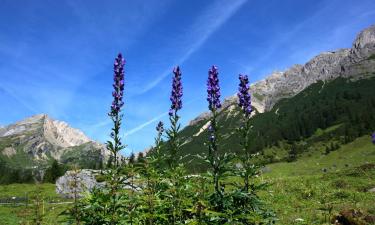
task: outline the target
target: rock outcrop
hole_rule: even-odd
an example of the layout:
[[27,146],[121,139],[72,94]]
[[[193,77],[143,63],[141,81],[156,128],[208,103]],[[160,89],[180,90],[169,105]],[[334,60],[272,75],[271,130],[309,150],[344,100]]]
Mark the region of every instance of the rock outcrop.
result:
[[[99,170],[83,169],[81,170],[71,170],[66,172],[65,175],[57,179],[56,184],[56,193],[61,195],[61,196],[66,198],[83,197],[86,192],[90,192],[95,188],[103,188],[106,184],[104,180],[105,176],[106,170],[101,171]],[[121,189],[126,189],[130,190],[131,189],[140,191],[143,185],[139,180],[139,176],[135,176],[134,179],[136,180],[136,184],[130,185],[132,182],[124,177],[121,178],[122,182],[120,185]]]
[[334,79],[338,77],[363,76],[367,75],[370,71],[375,72],[375,61],[369,59],[375,52],[375,25],[363,31],[358,35],[351,49],[341,49],[336,51],[324,52],[313,58],[304,65],[296,65],[283,72],[276,72],[272,74],[265,79],[251,85],[251,91],[256,101],[261,102],[261,107],[254,105],[259,112],[269,111],[281,99],[291,97],[297,94],[318,80],[327,81]]
[[57,179],[56,184],[56,193],[57,193],[66,198],[83,197],[85,192],[89,192],[93,190],[94,187],[99,188],[104,186],[104,182],[99,182],[96,180],[96,176],[100,175],[100,171],[94,170],[82,169],[84,170],[71,171],[67,171],[64,176]]

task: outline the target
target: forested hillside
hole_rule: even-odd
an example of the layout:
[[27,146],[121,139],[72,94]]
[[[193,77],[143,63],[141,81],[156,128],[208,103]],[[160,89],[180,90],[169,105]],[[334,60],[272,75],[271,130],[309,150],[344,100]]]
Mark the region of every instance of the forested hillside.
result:
[[[252,129],[250,133],[250,137],[252,141],[251,146],[253,152],[262,152],[266,147],[279,146],[283,143],[287,144],[282,146],[298,148],[298,151],[303,151],[316,141],[328,141],[337,145],[350,142],[357,137],[371,133],[375,128],[375,78],[371,77],[367,79],[355,80],[340,78],[325,83],[320,81],[312,85],[297,95],[291,98],[282,100],[275,105],[271,111],[263,113],[257,114],[251,119]],[[236,128],[241,120],[238,107],[230,106],[220,112],[219,119],[219,123],[221,127],[222,137],[221,142],[223,147],[219,150],[234,152],[238,151],[240,147],[239,144],[238,132]],[[207,120],[203,120],[192,126],[187,126],[181,133],[184,144],[181,151],[183,155],[190,155],[192,160],[190,165],[195,167],[200,164],[199,160],[192,156],[196,154],[201,154],[206,152],[205,143],[208,137],[207,130],[204,130]],[[328,133],[314,137],[315,133],[332,126]],[[302,141],[304,146],[298,146]]]

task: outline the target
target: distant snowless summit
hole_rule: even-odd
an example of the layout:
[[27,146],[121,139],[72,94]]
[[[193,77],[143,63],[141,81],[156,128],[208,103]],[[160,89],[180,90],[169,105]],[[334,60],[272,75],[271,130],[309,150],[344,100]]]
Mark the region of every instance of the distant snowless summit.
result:
[[44,128],[38,131],[43,132],[46,138],[58,146],[65,147],[77,146],[90,141],[90,139],[86,136],[80,130],[72,128],[65,122],[52,119],[45,114],[38,114],[3,128],[0,131],[0,137],[4,137],[14,135],[21,134],[25,132],[35,131],[41,128]]
[[[81,157],[86,154],[95,153],[99,159],[103,160],[109,156],[109,153],[105,146],[90,139],[80,130],[70,127],[66,122],[55,120],[44,114],[39,114],[25,119],[1,128],[0,129],[0,156],[7,161],[13,162],[12,158],[20,157],[25,158],[26,164],[33,164],[41,162],[46,162],[51,159],[55,159],[63,163],[73,160],[79,160],[74,157]],[[79,151],[79,154],[75,151]]]

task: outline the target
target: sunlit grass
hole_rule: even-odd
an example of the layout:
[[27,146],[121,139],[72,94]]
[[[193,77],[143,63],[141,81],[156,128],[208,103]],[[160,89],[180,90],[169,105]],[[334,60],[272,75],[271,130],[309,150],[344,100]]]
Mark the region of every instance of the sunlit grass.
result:
[[375,161],[375,147],[371,142],[369,137],[361,137],[353,142],[343,146],[339,149],[326,155],[319,152],[309,155],[307,154],[295,162],[289,163],[284,162],[280,163],[276,163],[268,166],[270,171],[264,174],[263,178],[270,184],[269,193],[264,193],[264,197],[266,201],[276,212],[278,216],[280,224],[329,224],[329,219],[343,209],[358,209],[364,212],[375,214],[375,194],[367,191],[375,186],[375,168],[362,170],[358,167]]

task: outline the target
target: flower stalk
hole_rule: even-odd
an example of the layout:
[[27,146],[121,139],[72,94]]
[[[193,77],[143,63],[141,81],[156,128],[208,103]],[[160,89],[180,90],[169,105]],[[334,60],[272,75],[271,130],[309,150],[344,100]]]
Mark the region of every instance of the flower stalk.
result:
[[169,139],[169,154],[167,160],[168,165],[171,170],[176,167],[178,160],[176,160],[176,157],[181,145],[178,136],[181,126],[179,123],[179,118],[178,112],[182,107],[182,99],[183,91],[181,79],[182,74],[180,69],[178,66],[173,69],[173,75],[174,73],[172,84],[172,89],[170,98],[171,102],[171,106],[169,112],[169,118],[171,125],[170,129],[167,130],[166,133]]
[[241,109],[243,117],[242,118],[242,126],[239,128],[242,139],[241,143],[243,152],[239,158],[240,158],[244,171],[242,174],[244,181],[244,185],[243,189],[248,194],[250,185],[249,178],[254,174],[253,166],[251,162],[250,144],[249,137],[249,133],[251,129],[250,121],[251,111],[252,113],[251,100],[250,89],[248,77],[249,76],[240,74],[239,77],[239,87],[237,95],[238,97],[238,105]]
[[110,111],[108,115],[109,115],[114,125],[112,129],[111,135],[112,141],[107,141],[107,147],[111,152],[113,157],[115,169],[119,166],[118,153],[126,147],[122,144],[120,134],[119,136],[122,118],[121,109],[124,104],[123,100],[124,86],[124,71],[125,59],[123,58],[121,53],[119,53],[115,60],[114,65],[114,76],[113,81],[114,79],[113,87],[114,89],[112,93],[113,100]]
[[221,107],[220,96],[221,96],[218,75],[218,70],[216,66],[212,66],[209,70],[208,74],[207,87],[207,95],[208,107],[212,114],[210,122],[209,131],[208,156],[208,160],[212,169],[213,177],[214,189],[216,194],[220,194],[221,192],[219,185],[219,182],[221,173],[222,161],[219,153],[218,144],[218,137],[219,139],[217,119],[218,111]]

